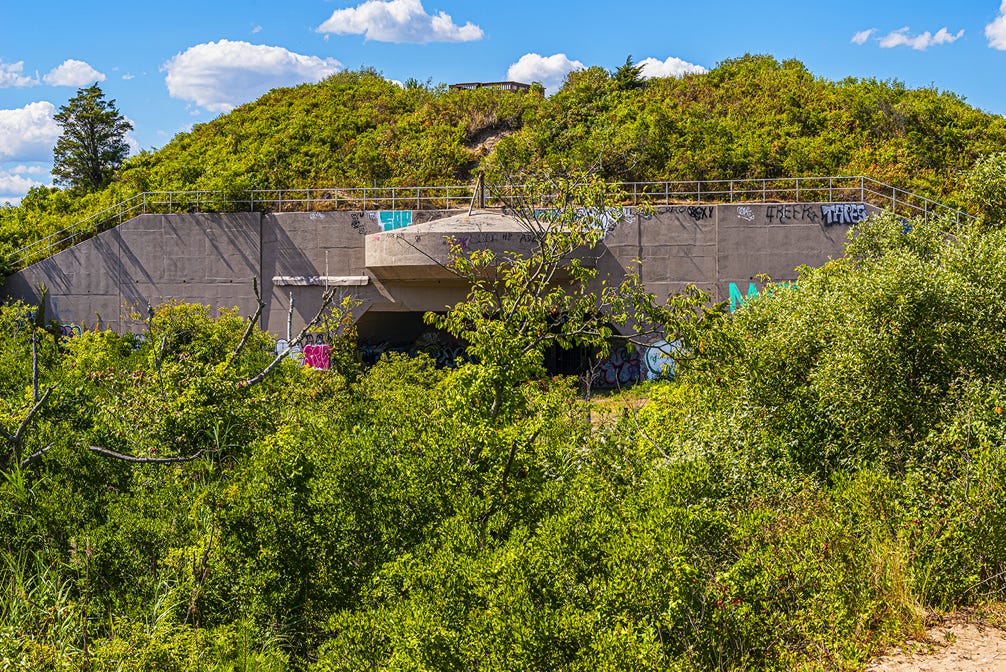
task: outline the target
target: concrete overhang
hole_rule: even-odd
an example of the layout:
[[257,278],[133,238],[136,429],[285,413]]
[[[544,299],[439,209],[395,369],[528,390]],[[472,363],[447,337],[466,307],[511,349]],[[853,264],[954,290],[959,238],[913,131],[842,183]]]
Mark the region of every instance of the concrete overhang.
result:
[[[383,281],[408,282],[439,280],[457,280],[456,276],[445,268],[450,260],[452,240],[464,251],[490,250],[500,259],[510,255],[526,256],[536,251],[538,238],[531,227],[517,218],[497,211],[478,211],[471,214],[460,214],[395,230],[367,235],[365,245],[365,263],[368,270]],[[574,255],[586,265],[593,267],[603,248]]]

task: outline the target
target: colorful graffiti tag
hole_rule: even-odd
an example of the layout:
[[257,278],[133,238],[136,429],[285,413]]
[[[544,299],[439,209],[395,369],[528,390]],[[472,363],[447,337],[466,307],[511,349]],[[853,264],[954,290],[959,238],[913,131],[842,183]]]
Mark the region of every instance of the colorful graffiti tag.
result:
[[682,345],[680,339],[669,343],[664,339],[649,346],[646,350],[644,358],[646,369],[645,373],[648,380],[654,380],[664,378],[674,378],[676,364],[674,356],[681,350]]
[[392,345],[385,343],[365,344],[360,347],[363,363],[368,366],[373,366],[387,353],[398,353],[415,356],[421,353],[429,356],[435,360],[437,366],[441,368],[452,368],[460,364],[473,361],[464,345],[436,343],[418,343],[411,346],[403,345]]
[[303,349],[304,361],[304,365],[319,370],[326,370],[330,368],[330,359],[329,355],[331,346],[324,344],[305,345]]
[[389,231],[410,226],[413,224],[413,214],[411,210],[398,211],[397,209],[390,211],[380,211],[378,214],[378,220],[382,231]]
[[758,286],[753,282],[749,283],[748,291],[746,295],[742,294],[736,283],[730,282],[728,290],[729,294],[730,312],[734,311],[738,308],[746,303],[750,299],[758,296]]
[[600,361],[592,382],[593,387],[604,388],[614,388],[635,383],[643,379],[644,375],[642,359],[637,348],[630,350],[625,346],[618,346],[613,348],[607,357]]
[[853,225],[864,221],[869,217],[864,204],[858,203],[852,204],[842,204],[822,205],[820,209],[823,220],[825,226],[840,225]]

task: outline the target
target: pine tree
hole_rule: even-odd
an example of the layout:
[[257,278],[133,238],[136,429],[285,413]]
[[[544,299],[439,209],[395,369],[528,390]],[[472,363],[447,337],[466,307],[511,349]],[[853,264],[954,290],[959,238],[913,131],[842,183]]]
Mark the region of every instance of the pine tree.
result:
[[631,54],[626,59],[625,64],[618,68],[614,75],[614,80],[617,88],[621,90],[629,90],[641,88],[645,86],[645,81],[642,77],[642,67],[634,63]]
[[99,190],[109,183],[114,172],[127,156],[128,148],[125,139],[125,134],[133,128],[131,123],[116,109],[114,100],[106,100],[98,84],[77,90],[77,94],[62,106],[54,118],[63,130],[54,149],[54,165],[52,173],[57,183],[68,185],[75,190],[86,192]]

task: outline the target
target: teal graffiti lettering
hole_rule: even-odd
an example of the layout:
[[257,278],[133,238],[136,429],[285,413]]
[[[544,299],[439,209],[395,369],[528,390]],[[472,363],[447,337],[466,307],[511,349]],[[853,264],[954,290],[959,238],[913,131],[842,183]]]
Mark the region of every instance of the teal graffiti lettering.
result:
[[412,224],[412,210],[405,211],[383,211],[379,212],[379,221],[382,231],[388,231],[409,226]]
[[729,300],[731,312],[743,305],[750,299],[758,296],[758,289],[755,283],[749,283],[749,287],[746,296],[742,295],[736,284],[731,282],[729,285]]

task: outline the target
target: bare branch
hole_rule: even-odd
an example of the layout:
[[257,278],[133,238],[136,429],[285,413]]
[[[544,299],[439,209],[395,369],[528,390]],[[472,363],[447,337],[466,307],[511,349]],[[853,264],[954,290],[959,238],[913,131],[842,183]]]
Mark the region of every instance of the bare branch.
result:
[[239,356],[245,347],[253,331],[256,324],[259,320],[265,305],[263,301],[259,287],[257,278],[253,278],[253,290],[256,298],[257,308],[254,315],[251,317],[239,343],[227,361],[224,369],[230,367]]
[[179,463],[193,461],[209,453],[217,452],[217,450],[209,450],[203,449],[191,455],[158,458],[150,457],[141,457],[128,455],[97,446],[87,446],[90,451],[109,457],[124,461],[133,463],[154,464]]
[[55,443],[51,443],[27,457],[20,463],[21,469],[27,466],[50,450],[50,449],[54,447]]
[[19,444],[27,427],[33,418],[42,407],[54,388],[49,387],[30,410],[22,421],[16,432],[11,436],[4,432],[6,438],[14,443]]
[[324,293],[321,306],[317,314],[304,327],[295,339],[288,343],[287,348],[281,352],[263,369],[257,374],[239,384],[239,387],[245,388],[250,387],[259,383],[267,377],[289,353],[293,348],[300,344],[310,329],[316,326],[323,318],[325,312],[331,304],[335,296],[335,287]]
[[[507,461],[501,479],[501,484],[500,488],[503,495],[506,495],[508,481],[516,454],[518,445],[515,440],[511,446]],[[536,429],[528,438],[524,443],[524,448],[528,447],[536,440],[539,430]]]
[[32,351],[32,381],[33,401],[38,402],[39,400],[39,376],[38,353],[38,346],[37,329],[32,329],[31,339]]
[[159,371],[165,355],[167,350],[167,335],[162,336],[160,344],[158,353],[155,359],[154,368]]

